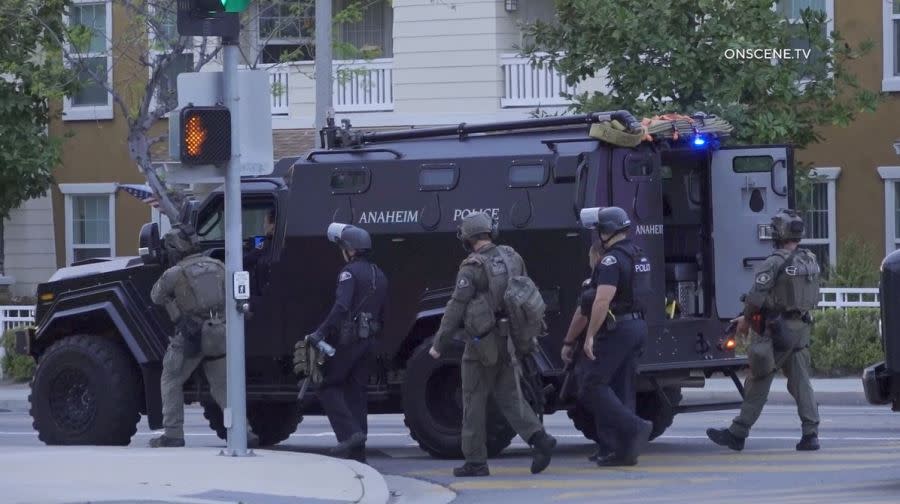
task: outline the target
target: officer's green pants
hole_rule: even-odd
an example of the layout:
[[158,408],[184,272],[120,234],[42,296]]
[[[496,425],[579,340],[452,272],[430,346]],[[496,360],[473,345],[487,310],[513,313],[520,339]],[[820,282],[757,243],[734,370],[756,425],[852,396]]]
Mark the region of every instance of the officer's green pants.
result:
[[185,357],[185,342],[179,331],[171,339],[163,360],[161,383],[163,422],[166,436],[172,438],[184,438],[184,402],[183,385],[202,362],[206,377],[210,387],[210,393],[215,401],[224,411],[227,400],[226,377],[226,359],[222,358],[204,361],[204,356],[200,354],[190,357]]
[[542,426],[537,416],[527,403],[520,409],[520,400],[517,392],[515,372],[507,357],[499,359],[495,365],[487,366],[476,360],[463,359],[461,369],[463,401],[462,451],[467,463],[487,463],[486,436],[486,415],[488,398],[492,397],[503,415],[518,435],[528,442],[534,434],[542,430]]
[[803,435],[817,434],[819,422],[818,406],[815,399],[810,379],[810,355],[808,347],[808,334],[801,338],[801,348],[792,352],[788,355],[784,352],[775,352],[770,338],[752,333],[749,355],[751,371],[745,382],[745,395],[740,414],[735,418],[729,430],[734,435],[741,438],[747,438],[750,430],[759,417],[767,400],[772,382],[777,372],[776,365],[781,362],[781,369],[787,379],[787,389],[796,402],[802,425]]

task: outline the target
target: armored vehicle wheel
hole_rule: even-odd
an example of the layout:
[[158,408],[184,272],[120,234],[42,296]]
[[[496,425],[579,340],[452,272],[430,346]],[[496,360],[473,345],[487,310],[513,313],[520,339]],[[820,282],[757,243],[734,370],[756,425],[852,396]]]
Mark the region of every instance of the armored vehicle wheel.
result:
[[636,411],[639,416],[653,423],[650,439],[654,439],[662,435],[666,430],[672,424],[675,414],[674,408],[681,402],[682,396],[680,387],[663,388],[668,400],[669,404],[665,404],[656,392],[651,392],[641,393],[637,395]]
[[94,336],[78,335],[62,339],[49,347],[39,359],[31,382],[30,411],[39,439],[49,445],[128,445],[136,430],[143,394],[139,372],[125,348],[113,340]]
[[[459,365],[461,354],[457,351],[442,355],[440,359],[433,359],[428,352],[433,341],[429,338],[417,348],[407,363],[406,375],[403,386],[403,397],[404,421],[412,437],[424,451],[437,458],[461,458],[462,391]],[[515,433],[493,404],[489,404],[487,427],[487,450],[490,457],[496,456],[511,443]]]
[[[248,406],[248,419],[253,430],[260,438],[260,446],[269,446],[276,445],[285,440],[296,430],[298,425],[302,420],[299,404],[295,402],[250,402]],[[222,410],[214,401],[202,401],[201,405],[204,411],[204,416],[220,439],[227,440],[227,430],[224,425]]]

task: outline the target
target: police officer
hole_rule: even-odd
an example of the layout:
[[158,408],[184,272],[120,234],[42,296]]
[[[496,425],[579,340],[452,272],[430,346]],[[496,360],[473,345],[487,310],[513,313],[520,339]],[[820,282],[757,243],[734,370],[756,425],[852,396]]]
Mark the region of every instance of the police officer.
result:
[[[150,440],[150,447],[181,447],[185,445],[183,428],[184,418],[183,385],[202,363],[213,399],[225,411],[227,398],[226,379],[224,307],[225,299],[225,266],[221,261],[201,254],[194,231],[181,226],[175,226],[163,239],[170,264],[175,264],[165,271],[151,289],[151,299],[155,304],[163,306],[176,326],[176,332],[171,338],[163,360],[161,382],[164,434]],[[248,447],[258,446],[259,439],[252,431],[248,431]]]
[[728,429],[709,429],[706,434],[715,443],[739,451],[743,449],[746,437],[761,413],[766,402],[772,381],[779,368],[783,371],[788,380],[787,387],[797,404],[799,416],[802,422],[802,437],[795,449],[801,451],[819,450],[818,434],[819,414],[810,379],[810,355],[809,351],[811,324],[809,312],[818,305],[820,268],[815,254],[798,246],[804,234],[804,222],[794,210],[782,210],[772,218],[773,239],[776,249],[755,271],[755,281],[749,293],[744,296],[744,314],[733,321],[740,336],[751,332],[749,351],[750,375],[746,378],[744,400],[739,414]]
[[338,444],[330,453],[335,456],[365,461],[365,446],[367,434],[367,389],[374,350],[374,340],[383,325],[389,282],[381,269],[370,260],[369,255],[372,250],[372,239],[367,231],[351,225],[332,223],[327,230],[329,240],[339,245],[346,263],[338,275],[335,303],[324,321],[308,339],[313,343],[323,340],[335,347],[336,354],[326,361],[323,368],[323,381],[318,392],[319,399],[335,433]]
[[[517,378],[507,338],[512,337],[493,324],[480,334],[469,334],[462,357],[461,370],[463,401],[462,450],[466,464],[453,470],[455,477],[488,476],[486,441],[486,410],[488,397],[492,396],[503,415],[516,432],[533,447],[532,474],[540,473],[548,466],[557,441],[544,430],[536,414],[528,404],[522,404],[523,399],[517,388]],[[478,325],[475,305],[495,307],[500,306],[497,300],[488,301],[492,294],[505,292],[509,276],[526,274],[524,262],[512,247],[494,245],[497,234],[496,222],[485,213],[475,213],[462,220],[458,235],[469,255],[461,264],[455,286],[429,354],[436,359],[447,350],[453,336],[460,328]],[[496,319],[502,319],[503,313],[498,313]],[[491,269],[491,276],[486,272],[486,268]]]
[[[589,323],[597,289],[597,268],[605,253],[601,240],[597,240],[590,247],[588,256],[591,275],[582,285],[582,292],[579,306],[574,313],[561,350],[561,358],[567,365],[571,365],[576,358],[575,350],[579,339],[584,333]],[[625,368],[612,379],[610,385],[618,398],[631,412],[635,411],[636,401],[636,392],[634,387],[635,361],[628,360],[629,368]],[[594,462],[614,452],[616,443],[614,433],[607,430],[597,434],[597,450],[587,458],[590,462]],[[584,374],[586,365],[591,362],[585,358],[579,358],[575,373],[576,380]],[[582,357],[584,353],[580,352],[578,356]]]
[[[650,264],[643,251],[629,240],[627,235],[631,222],[626,212],[619,207],[608,207],[596,210],[596,226],[600,236],[600,245],[606,251],[593,271],[592,283],[596,285],[596,294],[593,302],[585,341],[582,348],[587,359],[579,383],[579,403],[593,415],[599,439],[612,438],[612,451],[596,458],[598,466],[635,466],[638,457],[652,430],[652,424],[638,417],[625,401],[616,394],[613,384],[621,380],[619,387],[626,395],[633,395],[635,388],[636,363],[647,337],[648,328],[644,318],[643,298],[650,290]],[[567,337],[564,346],[574,345],[574,340]]]

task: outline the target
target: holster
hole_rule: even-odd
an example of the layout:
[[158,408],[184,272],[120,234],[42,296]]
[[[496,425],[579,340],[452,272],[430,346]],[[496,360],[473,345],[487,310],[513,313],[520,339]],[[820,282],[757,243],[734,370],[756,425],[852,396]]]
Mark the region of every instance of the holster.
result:
[[381,323],[370,313],[366,312],[362,312],[353,317],[349,318],[341,324],[339,339],[340,345],[349,345],[359,340],[364,340],[374,336],[381,330]]
[[783,316],[778,316],[766,321],[766,327],[769,337],[771,338],[774,350],[781,352],[794,350],[798,346],[800,337],[792,337],[786,326],[786,320]]
[[202,327],[201,322],[190,316],[183,316],[178,322],[176,326],[184,341],[184,353],[186,357],[194,357],[202,353],[202,342],[201,337]]

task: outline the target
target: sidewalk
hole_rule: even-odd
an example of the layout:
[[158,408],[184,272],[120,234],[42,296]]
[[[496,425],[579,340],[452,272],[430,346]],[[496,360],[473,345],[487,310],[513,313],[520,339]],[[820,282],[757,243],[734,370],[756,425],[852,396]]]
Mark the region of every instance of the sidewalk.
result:
[[56,504],[91,501],[215,504],[244,502],[264,504],[387,503],[390,496],[384,477],[368,465],[312,454],[257,450],[252,457],[230,457],[218,455],[221,450],[214,448],[161,449],[102,447],[6,447],[0,453],[0,472],[5,480],[16,484],[3,486],[2,502]]

